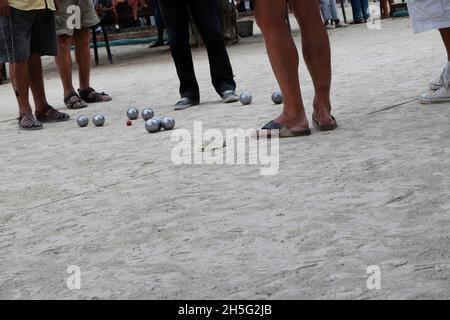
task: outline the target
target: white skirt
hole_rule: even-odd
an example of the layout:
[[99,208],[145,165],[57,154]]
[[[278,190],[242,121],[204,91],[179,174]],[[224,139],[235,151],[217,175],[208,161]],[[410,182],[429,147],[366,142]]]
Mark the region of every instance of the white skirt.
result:
[[450,28],[450,0],[407,0],[408,4],[408,9],[410,17],[412,30],[416,33],[424,32],[435,29]]

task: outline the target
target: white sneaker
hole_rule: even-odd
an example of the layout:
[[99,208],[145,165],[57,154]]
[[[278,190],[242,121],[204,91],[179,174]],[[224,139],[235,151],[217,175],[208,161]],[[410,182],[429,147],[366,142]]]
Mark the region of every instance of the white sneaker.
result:
[[437,103],[450,102],[450,80],[444,79],[444,84],[435,91],[431,93],[427,94],[422,94],[420,97],[420,102],[423,104],[432,104]]
[[444,80],[445,68],[444,70],[439,77],[434,79],[431,81],[429,86],[431,90],[437,90],[444,85]]

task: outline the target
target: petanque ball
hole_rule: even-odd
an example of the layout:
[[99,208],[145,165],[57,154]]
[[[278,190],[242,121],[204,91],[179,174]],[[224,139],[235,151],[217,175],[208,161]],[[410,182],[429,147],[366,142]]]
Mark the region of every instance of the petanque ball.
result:
[[162,127],[166,130],[172,130],[175,126],[175,119],[172,117],[164,117],[162,120]]
[[79,116],[77,120],[77,124],[81,127],[86,127],[89,123],[89,118],[87,116],[83,115],[81,116]]
[[160,119],[156,118],[151,118],[153,119],[150,119],[145,122],[145,126],[146,130],[150,133],[154,133],[159,131],[161,129],[162,125]]
[[127,117],[131,120],[136,120],[139,116],[139,112],[136,108],[132,107],[127,110]]
[[279,91],[275,91],[272,95],[272,99],[273,103],[277,104],[281,104],[283,101],[283,97],[281,92]]
[[242,94],[241,92],[239,99],[241,103],[241,104],[246,105],[247,105],[251,104],[252,100],[252,95],[250,93],[244,92]]
[[149,120],[154,117],[154,111],[152,109],[146,108],[144,109],[143,109],[141,114],[143,119],[146,121]]
[[102,115],[98,114],[93,117],[93,122],[95,126],[100,127],[104,125],[105,123],[105,117]]

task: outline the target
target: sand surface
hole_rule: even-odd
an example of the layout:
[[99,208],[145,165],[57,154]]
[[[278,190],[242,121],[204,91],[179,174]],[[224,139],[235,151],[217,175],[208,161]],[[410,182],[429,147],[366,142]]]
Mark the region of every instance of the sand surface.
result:
[[[109,66],[101,49],[102,65],[93,69],[92,83],[95,88],[106,91],[114,97],[113,102],[70,112],[72,119],[70,123],[47,125],[43,131],[30,133],[17,131],[15,100],[9,85],[0,85],[0,299],[118,299],[234,299],[239,298],[272,299],[365,299],[450,298],[450,104],[423,106],[416,99],[421,92],[426,92],[428,81],[441,71],[445,55],[438,33],[412,34],[406,19],[383,22],[383,30],[369,30],[363,25],[330,32],[333,54],[333,107],[341,128],[333,133],[313,132],[312,137],[280,141],[280,169],[277,175],[261,177],[259,166],[199,165],[175,166],[171,160],[171,132],[148,135],[140,121],[127,128],[125,114],[128,106],[151,107],[160,115],[175,115],[178,128],[192,130],[194,120],[203,120],[204,128],[257,128],[276,116],[282,107],[270,103],[271,92],[277,88],[262,40],[258,35],[229,48],[239,90],[251,91],[255,102],[249,106],[221,104],[210,83],[207,55],[203,49],[193,50],[203,105],[180,112],[174,112],[171,105],[178,99],[178,82],[172,60],[167,49],[152,51],[143,46],[113,47],[115,65]],[[51,59],[44,58],[45,78],[49,102],[62,109],[62,88]],[[97,112],[105,114],[108,123],[102,128],[78,128],[75,119],[80,114],[92,115]],[[71,264],[81,267],[82,290],[69,290],[66,285],[67,269]],[[381,290],[368,290],[366,267],[377,264],[381,270]],[[310,78],[302,62],[301,71],[304,99],[310,115],[313,92]]]

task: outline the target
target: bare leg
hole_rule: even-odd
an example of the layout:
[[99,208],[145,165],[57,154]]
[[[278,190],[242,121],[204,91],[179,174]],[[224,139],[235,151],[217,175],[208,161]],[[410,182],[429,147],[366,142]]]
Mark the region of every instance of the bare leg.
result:
[[293,40],[288,26],[285,21],[286,7],[286,0],[260,0],[255,3],[255,14],[257,22],[261,29],[265,40],[271,64],[276,77],[284,97],[284,107],[283,112],[275,121],[293,130],[301,131],[309,127],[302,99],[298,72],[299,60],[297,49]]
[[448,57],[448,61],[450,61],[450,28],[446,28],[444,29],[440,29],[440,31],[443,41],[445,45]]
[[390,2],[387,0],[381,0],[382,7],[383,11],[381,18],[385,19],[390,17]]
[[301,29],[302,49],[304,59],[312,78],[315,90],[314,105],[314,118],[318,121],[320,125],[332,125],[334,121],[331,116],[331,104],[330,100],[331,80],[331,52],[329,38],[321,19],[319,4],[317,1],[303,0],[291,0],[293,11],[297,19]]
[[138,4],[139,6],[138,0],[128,0],[128,4],[132,9],[133,17],[136,22],[138,19]]
[[64,95],[65,97],[74,91],[74,88],[72,80],[72,68],[71,49],[71,45],[73,40],[71,36],[65,35],[61,35],[63,36],[58,36],[58,54],[55,60],[60,77],[61,78],[64,90]]
[[32,53],[28,62],[29,75],[30,83],[31,90],[33,95],[35,104],[36,112],[45,112],[48,108],[48,103],[46,97],[44,86],[42,65],[41,60],[41,54]]
[[115,26],[119,26],[119,20],[118,13],[116,9],[113,9],[112,11],[114,20]]
[[31,106],[29,102],[29,93],[30,83],[28,67],[28,62],[20,62],[18,63],[12,63],[10,68],[11,72],[11,79],[14,90],[17,98],[19,109],[19,116],[21,117],[28,116],[33,117],[33,114]]
[[76,31],[74,35],[75,51],[76,61],[78,65],[79,74],[80,90],[86,89],[90,87],[91,58],[91,54],[89,45],[90,39],[90,34],[89,29],[81,29],[83,30]]

